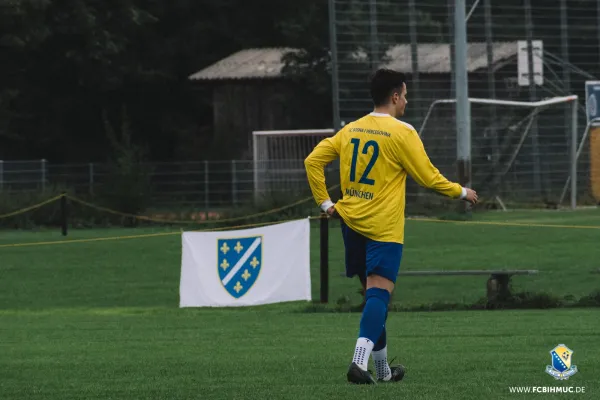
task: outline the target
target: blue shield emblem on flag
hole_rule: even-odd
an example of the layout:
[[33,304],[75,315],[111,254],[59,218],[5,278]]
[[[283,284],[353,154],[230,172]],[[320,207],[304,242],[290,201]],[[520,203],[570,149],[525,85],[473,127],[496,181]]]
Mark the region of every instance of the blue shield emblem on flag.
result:
[[256,282],[262,266],[262,236],[230,239],[217,239],[218,262],[217,267],[221,282],[226,291],[235,298],[242,298]]

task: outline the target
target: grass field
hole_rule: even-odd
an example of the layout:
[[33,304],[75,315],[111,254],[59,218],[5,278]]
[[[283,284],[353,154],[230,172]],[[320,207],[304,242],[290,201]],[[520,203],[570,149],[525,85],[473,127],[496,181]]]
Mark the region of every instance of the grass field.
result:
[[[448,399],[495,399],[533,396],[509,393],[510,386],[585,386],[586,394],[537,394],[544,398],[600,398],[600,309],[590,309],[409,313],[391,313],[387,324],[391,356],[397,355],[408,371],[402,384],[355,387],[345,383],[345,371],[352,355],[360,315],[356,313],[306,313],[301,303],[228,310],[179,310],[178,291],[181,248],[178,234],[141,238],[17,247],[0,247],[0,399],[193,399],[358,399],[371,398]],[[541,270],[539,275],[514,278],[514,290],[550,292],[560,296],[582,296],[600,288],[598,264],[600,229],[492,225],[407,221],[403,270],[521,268]],[[400,279],[394,301],[403,304],[427,304],[435,301],[472,302],[485,295],[485,277],[407,277]],[[587,226],[600,226],[600,209],[577,212],[509,212],[475,217],[479,221]],[[25,232],[1,231],[0,245],[99,238],[168,232],[166,228],[146,229],[73,230],[65,240],[55,231]],[[348,294],[358,301],[358,282],[338,276],[343,270],[342,242],[337,227],[330,231],[331,303]],[[575,351],[573,361],[580,371],[567,382],[557,382],[543,371],[550,362],[550,349],[562,342]],[[318,298],[318,232],[316,227],[312,238],[313,298]]]

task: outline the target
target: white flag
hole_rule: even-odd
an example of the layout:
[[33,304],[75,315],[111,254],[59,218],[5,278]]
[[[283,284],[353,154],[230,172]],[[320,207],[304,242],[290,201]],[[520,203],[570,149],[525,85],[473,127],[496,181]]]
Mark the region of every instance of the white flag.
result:
[[214,307],[245,306],[303,300],[311,301],[310,258],[310,221],[306,219],[246,230],[215,232],[186,232],[182,234],[182,261],[180,287],[180,307]]

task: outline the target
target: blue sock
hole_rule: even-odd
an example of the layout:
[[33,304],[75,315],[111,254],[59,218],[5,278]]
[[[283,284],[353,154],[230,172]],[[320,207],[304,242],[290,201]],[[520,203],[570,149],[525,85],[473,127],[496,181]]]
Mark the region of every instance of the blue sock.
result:
[[386,332],[385,325],[383,329],[383,330],[378,340],[375,344],[373,350],[374,351],[379,351],[385,348],[387,344]]
[[378,288],[371,288],[366,291],[366,303],[361,317],[360,326],[359,337],[368,339],[374,343],[378,342],[383,332],[386,318],[390,294],[387,290]]
[[[386,329],[385,324],[383,330],[378,340],[375,344],[373,348],[372,354],[376,372],[377,379],[389,380],[391,376],[391,370],[387,358],[387,340]],[[387,322],[388,313],[386,312],[385,322]]]
[[[386,327],[384,322],[384,327],[381,335],[377,342],[376,342],[374,346],[373,351],[379,351],[385,348],[387,344]],[[385,322],[387,322],[388,312],[386,309]]]
[[390,295],[387,290],[378,288],[371,288],[366,291],[366,303],[364,307],[360,323],[359,337],[356,344],[353,360],[361,369],[367,370],[368,363],[370,356],[375,344],[381,337],[385,327],[385,323]]

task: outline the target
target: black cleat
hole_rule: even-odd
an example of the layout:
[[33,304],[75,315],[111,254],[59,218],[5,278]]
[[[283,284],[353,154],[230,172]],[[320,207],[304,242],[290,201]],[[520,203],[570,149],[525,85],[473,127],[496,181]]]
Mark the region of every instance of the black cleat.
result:
[[353,362],[349,367],[347,374],[347,378],[350,383],[359,384],[376,384],[376,382],[372,375],[369,371],[365,371],[360,368],[357,364]]
[[390,380],[390,381],[397,382],[402,380],[405,374],[405,368],[403,365],[399,364],[400,365],[390,366],[392,372],[392,376]]
[[377,381],[384,382],[398,382],[402,380],[405,374],[405,367],[401,364],[399,364],[392,366],[391,363],[393,360],[390,363],[391,375],[392,375],[389,381],[384,381],[380,379]]

